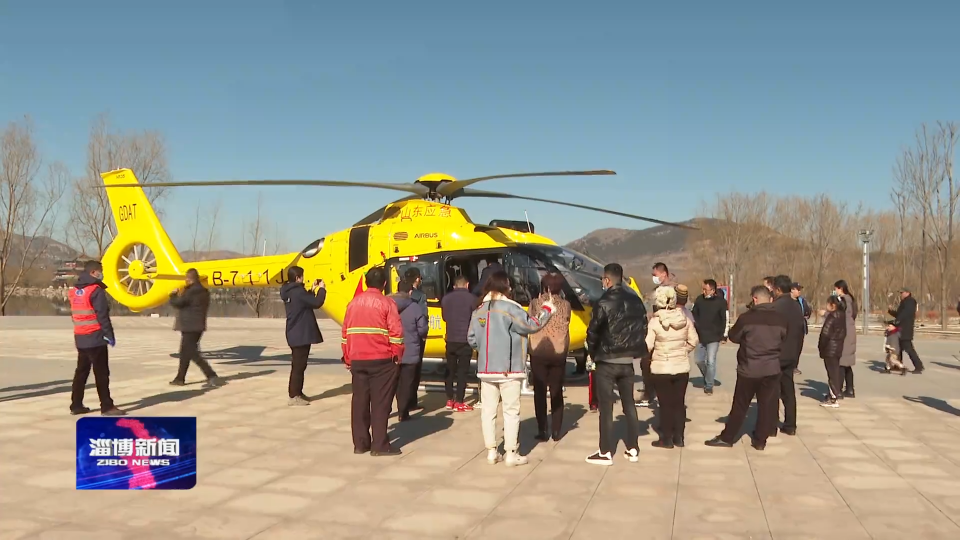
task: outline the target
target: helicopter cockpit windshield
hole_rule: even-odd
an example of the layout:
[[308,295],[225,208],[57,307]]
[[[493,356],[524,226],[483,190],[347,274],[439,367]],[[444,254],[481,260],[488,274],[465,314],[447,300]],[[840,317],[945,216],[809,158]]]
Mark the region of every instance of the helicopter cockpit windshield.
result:
[[587,256],[560,246],[539,245],[534,248],[541,253],[547,261],[559,270],[581,300],[586,300],[591,304],[600,298],[603,293],[602,279],[603,275],[603,265]]

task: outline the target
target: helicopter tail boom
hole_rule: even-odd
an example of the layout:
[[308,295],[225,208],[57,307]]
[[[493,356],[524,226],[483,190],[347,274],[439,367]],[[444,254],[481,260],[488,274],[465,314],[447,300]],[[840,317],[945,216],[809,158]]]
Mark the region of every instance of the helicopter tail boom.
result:
[[[167,300],[171,292],[181,286],[185,270],[183,260],[162,226],[150,202],[142,188],[112,189],[106,189],[116,229],[116,235],[101,259],[107,291],[119,302],[134,311],[141,311],[161,304]],[[101,174],[106,185],[140,183],[130,169],[119,169]]]

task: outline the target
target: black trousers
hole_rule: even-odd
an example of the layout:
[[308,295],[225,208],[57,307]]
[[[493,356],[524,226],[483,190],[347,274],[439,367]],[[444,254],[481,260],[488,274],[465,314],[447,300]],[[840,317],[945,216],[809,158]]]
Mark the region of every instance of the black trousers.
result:
[[599,362],[594,373],[600,416],[600,453],[614,453],[617,447],[613,424],[614,387],[618,389],[623,413],[627,421],[627,437],[625,441],[626,449],[638,449],[639,423],[633,395],[635,370],[632,363],[628,364],[616,364]]
[[900,356],[899,358],[902,364],[903,358],[903,354],[907,354],[913,365],[915,371],[922,371],[924,368],[923,364],[916,351],[912,339],[908,340],[901,340],[899,341],[900,347]]
[[550,394],[551,434],[560,435],[562,425],[564,405],[563,394],[566,366],[566,355],[541,357],[531,356],[530,362],[534,396],[535,412],[539,433],[547,433],[547,394],[548,388]]
[[311,345],[291,347],[291,370],[288,385],[288,397],[292,398],[303,395],[303,390],[305,373],[311,348]]
[[108,348],[106,344],[99,347],[84,349],[78,349],[78,360],[72,384],[71,410],[78,410],[83,407],[83,400],[87,381],[92,367],[94,375],[96,387],[102,411],[112,410],[115,406],[110,394],[109,381]]
[[652,378],[652,374],[650,366],[651,364],[651,356],[649,355],[641,359],[640,364],[642,378],[644,386],[641,399],[651,401],[656,398],[657,393]]
[[467,376],[469,372],[473,351],[469,344],[465,343],[448,342],[446,345],[446,360],[444,368],[445,389],[447,401],[453,400],[456,403],[464,403],[467,384]]
[[854,391],[854,379],[853,368],[850,366],[841,366],[841,371],[843,378],[841,382],[844,386],[844,390],[849,391]]
[[399,367],[391,359],[355,361],[351,363],[352,386],[353,390],[351,412],[352,435],[355,449],[362,451],[387,451],[390,447],[387,432],[387,425],[397,388]]
[[842,370],[839,364],[839,358],[823,358],[828,380],[828,386],[830,395],[833,399],[837,399],[841,397],[843,384],[842,375]]
[[191,361],[197,364],[207,379],[215,378],[217,375],[207,361],[201,357],[199,349],[199,343],[202,336],[203,332],[182,332],[179,353],[179,365],[177,374],[175,380],[180,381],[184,381]]
[[[788,430],[797,428],[797,412],[796,393],[794,379],[794,371],[798,362],[792,362],[790,367],[782,369],[780,377],[780,382],[779,399],[783,403],[784,411],[784,416],[783,429]],[[775,416],[774,428],[776,426],[776,422],[779,418],[779,410]]]
[[659,425],[660,439],[669,442],[675,442],[683,439],[686,420],[685,407],[685,395],[689,379],[689,372],[679,374],[652,374],[652,382],[659,400]]
[[411,404],[415,405],[419,386],[416,379],[418,367],[423,364],[417,363],[410,364],[400,364],[399,369],[396,397],[397,408],[399,417],[403,418],[408,417],[412,408]]
[[[765,442],[768,437],[776,433],[776,424],[779,412],[777,396],[778,395],[781,375],[775,375],[759,378],[748,378],[738,374],[734,391],[733,403],[724,428],[720,435],[721,440],[733,444],[739,439],[741,430],[753,398],[757,397],[757,416],[754,431],[754,437],[761,442]],[[791,375],[794,368],[790,367]]]

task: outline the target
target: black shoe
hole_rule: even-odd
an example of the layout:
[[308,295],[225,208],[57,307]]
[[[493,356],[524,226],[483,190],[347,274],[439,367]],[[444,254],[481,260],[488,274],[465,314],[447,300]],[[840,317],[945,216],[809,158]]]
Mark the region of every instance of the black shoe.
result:
[[411,418],[409,414],[402,414],[398,416],[398,421],[401,422],[405,422],[410,420]]
[[604,466],[613,466],[612,452],[602,453],[599,450],[586,458],[585,459],[586,462],[592,464]]
[[855,398],[855,391],[852,389],[848,389],[843,392],[843,396],[847,398]]
[[184,380],[175,379],[171,381],[170,380],[169,385],[176,386],[185,386],[186,384]]
[[554,442],[558,442],[561,440],[562,436],[560,432],[557,432],[552,434],[552,439]]
[[540,431],[542,432],[538,432],[538,433],[535,437],[536,440],[544,442],[549,440],[549,437],[545,431]]
[[415,404],[409,408],[409,412],[415,412],[420,411],[424,409],[424,407],[418,404]]
[[684,439],[682,436],[680,437],[675,436],[673,440],[674,445],[681,448],[684,447],[685,443],[684,444]]
[[902,376],[906,376],[907,374],[907,370],[905,368],[901,368],[901,372],[900,375]]
[[127,413],[115,407],[101,412],[101,416],[126,416]]
[[920,375],[924,372],[925,368],[920,368],[922,369],[913,369],[915,370],[911,373],[915,375]]
[[710,389],[705,388],[704,391],[705,395],[712,396],[713,394],[713,390],[712,388]]
[[402,454],[401,450],[391,447],[386,450],[382,451],[371,451],[371,456],[378,457],[397,456]]
[[797,430],[796,428],[780,428],[780,432],[786,434],[784,435],[792,436],[796,436]]
[[732,448],[733,444],[722,440],[719,436],[705,442],[704,444],[711,447]]
[[354,454],[359,455],[364,454],[371,451],[368,449],[359,449],[355,448],[353,451]]
[[71,408],[70,410],[70,414],[73,415],[81,415],[86,414],[92,412],[92,409],[89,408],[84,406],[82,406],[78,408]]
[[757,439],[752,439],[751,442],[751,446],[755,449],[759,451],[763,451],[765,449],[766,443],[765,441],[760,441]]
[[670,449],[674,449],[674,445],[673,440],[669,441],[661,439],[651,443],[651,446],[657,448]]

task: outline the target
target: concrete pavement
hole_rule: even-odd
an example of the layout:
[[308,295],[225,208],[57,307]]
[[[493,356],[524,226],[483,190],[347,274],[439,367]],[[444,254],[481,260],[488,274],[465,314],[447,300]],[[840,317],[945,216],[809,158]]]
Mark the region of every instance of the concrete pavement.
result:
[[[532,400],[523,398],[522,452],[530,454],[530,466],[512,469],[485,464],[478,412],[453,414],[442,409],[443,394],[426,394],[426,411],[414,421],[390,427],[402,457],[353,456],[349,422],[350,376],[339,363],[338,328],[327,320],[322,324],[328,343],[314,349],[304,391],[314,399],[310,407],[286,407],[286,384],[289,362],[280,320],[214,319],[202,343],[218,372],[232,380],[225,388],[200,389],[198,369],[192,366],[186,388],[167,386],[175,371],[178,339],[169,319],[117,318],[118,346],[110,352],[114,399],[134,415],[195,415],[198,419],[199,485],[190,491],[75,491],[75,417],[68,416],[69,386],[75,359],[68,318],[0,318],[0,539],[137,539],[220,538],[225,539],[452,538],[679,538],[959,538],[960,532],[960,366],[957,341],[921,340],[916,345],[928,368],[923,376],[894,377],[876,372],[882,360],[880,336],[860,337],[856,370],[857,399],[846,399],[839,410],[823,410],[814,398],[825,390],[825,375],[811,335],[798,378],[799,436],[771,439],[764,453],[752,449],[746,436],[732,449],[707,448],[701,442],[719,433],[729,408],[735,373],[734,345],[720,348],[719,386],[711,398],[701,392],[695,366],[688,392],[687,448],[670,450],[651,449],[653,410],[642,409],[641,462],[632,465],[617,454],[613,468],[595,467],[582,462],[597,447],[597,416],[586,412],[586,389],[571,382],[567,388],[566,436],[559,442],[536,443]],[[86,405],[97,405],[91,379]]]

